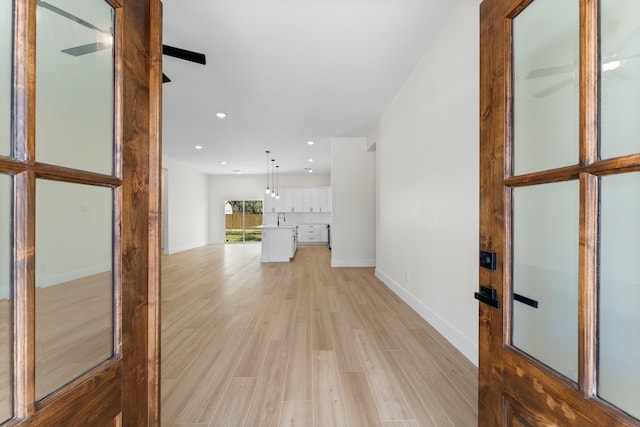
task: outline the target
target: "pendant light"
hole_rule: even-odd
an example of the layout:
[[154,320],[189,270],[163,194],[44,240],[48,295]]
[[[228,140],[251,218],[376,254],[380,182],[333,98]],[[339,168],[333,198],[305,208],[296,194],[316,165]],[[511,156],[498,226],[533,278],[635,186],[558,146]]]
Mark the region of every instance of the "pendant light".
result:
[[269,180],[269,156],[270,152],[268,149],[266,152],[267,161],[266,178],[266,183],[265,194],[269,194],[270,193]]
[[273,167],[275,160],[276,159],[271,159],[272,165],[272,184],[271,193],[271,197],[275,197],[275,193],[274,189],[275,183],[274,184],[275,179],[274,178],[275,170]]
[[276,165],[276,194],[275,198],[278,199],[279,199],[279,165]]

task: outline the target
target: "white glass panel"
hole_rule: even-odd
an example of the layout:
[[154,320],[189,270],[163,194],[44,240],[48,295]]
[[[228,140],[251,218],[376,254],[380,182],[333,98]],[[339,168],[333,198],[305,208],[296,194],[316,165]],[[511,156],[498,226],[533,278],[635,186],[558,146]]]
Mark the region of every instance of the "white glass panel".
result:
[[521,174],[577,164],[578,160],[578,107],[579,0],[535,0],[515,18],[513,24],[513,64],[514,174]]
[[0,422],[12,418],[12,331],[13,327],[12,316],[11,267],[11,208],[12,204],[11,179],[8,175],[0,175]]
[[600,150],[602,159],[640,152],[640,85],[640,2],[636,0],[602,0],[601,5],[601,121],[601,143]]
[[12,51],[12,0],[0,0],[0,156],[8,156],[11,152],[10,148],[11,116],[11,95],[12,81],[11,77]]
[[640,173],[602,177],[601,185],[600,282],[599,329],[599,396],[640,419],[640,237]]
[[578,375],[578,285],[577,281],[578,256],[579,181],[569,181],[514,189],[513,246],[513,292],[537,301],[539,305],[537,309],[518,301],[513,301],[513,345],[576,382]]
[[37,180],[36,189],[36,396],[39,400],[111,356],[113,351],[112,280],[112,190],[107,188],[42,180]]
[[72,0],[43,0],[38,2],[37,16],[36,73],[36,161],[107,174],[112,174],[112,161],[114,126],[114,63],[112,29],[113,25],[112,8],[105,0],[76,1]]

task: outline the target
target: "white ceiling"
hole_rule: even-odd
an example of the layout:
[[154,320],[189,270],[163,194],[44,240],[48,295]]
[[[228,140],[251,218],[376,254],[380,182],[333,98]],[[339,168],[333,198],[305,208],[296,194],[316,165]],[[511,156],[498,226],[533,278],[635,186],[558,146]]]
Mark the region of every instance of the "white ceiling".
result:
[[[238,169],[244,174],[263,174],[267,168],[265,150],[271,150],[282,174],[302,174],[308,166],[317,174],[330,174],[330,138],[341,136],[368,136],[373,125],[407,78],[441,25],[456,4],[458,0],[164,0],[164,44],[207,54],[207,66],[164,56],[163,70],[173,81],[163,85],[163,147],[165,155],[211,174],[231,174]],[[225,120],[216,119],[216,112],[226,112]],[[306,145],[307,140],[315,140],[315,146]],[[196,144],[204,147],[199,152],[193,148]]]

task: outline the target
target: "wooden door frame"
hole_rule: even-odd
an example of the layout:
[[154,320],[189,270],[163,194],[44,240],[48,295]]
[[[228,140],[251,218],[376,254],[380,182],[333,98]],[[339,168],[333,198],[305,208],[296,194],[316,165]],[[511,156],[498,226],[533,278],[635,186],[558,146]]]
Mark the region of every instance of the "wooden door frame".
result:
[[[479,426],[498,426],[509,424],[511,418],[534,425],[540,422],[558,423],[566,426],[635,425],[640,423],[598,398],[596,391],[597,275],[596,263],[597,239],[597,209],[598,177],[621,171],[640,171],[640,160],[638,154],[603,160],[597,159],[598,127],[598,59],[595,53],[598,47],[598,34],[595,30],[598,18],[598,0],[580,0],[579,135],[580,147],[578,164],[543,172],[513,177],[510,160],[512,119],[511,112],[511,20],[534,0],[484,0],[480,7],[480,164],[480,249],[496,252],[498,256],[495,270],[480,268],[479,275],[480,284],[495,287],[500,309],[480,303],[479,314]],[[511,239],[511,188],[533,184],[564,181],[570,179],[580,181],[580,213],[578,303],[579,379],[577,386],[558,375],[554,375],[539,362],[504,344],[510,341],[511,254],[508,243]],[[526,406],[545,416],[545,420],[518,415]],[[526,396],[516,396],[521,390],[527,390]]]
[[[35,176],[48,178],[65,177],[79,183],[95,184],[104,182],[105,178],[60,167],[37,164],[35,156],[35,82],[36,0],[15,0],[14,20],[13,125],[12,134],[14,160],[0,159],[0,171],[14,176],[14,192],[22,195],[14,208],[14,224],[16,240],[13,257],[16,283],[28,284],[15,287],[14,304],[14,365],[27,368],[14,368],[14,418],[3,425],[79,425],[109,417],[108,405],[119,405],[121,412],[112,423],[125,426],[155,426],[160,424],[160,213],[162,65],[162,5],[160,0],[108,0],[115,8],[124,8],[116,14],[116,54],[115,137],[120,139],[121,150],[116,150],[114,176],[110,183],[116,190],[115,203],[125,207],[114,222],[120,229],[120,257],[114,259],[114,272],[127,285],[115,292],[115,334],[122,337],[122,345],[115,344],[113,359],[104,363],[96,370],[80,377],[60,392],[35,404],[35,262],[34,258],[35,236]],[[97,396],[105,402],[100,408],[104,413],[96,413],[94,408],[83,408],[76,399],[91,395]],[[27,331],[23,325],[30,325]]]

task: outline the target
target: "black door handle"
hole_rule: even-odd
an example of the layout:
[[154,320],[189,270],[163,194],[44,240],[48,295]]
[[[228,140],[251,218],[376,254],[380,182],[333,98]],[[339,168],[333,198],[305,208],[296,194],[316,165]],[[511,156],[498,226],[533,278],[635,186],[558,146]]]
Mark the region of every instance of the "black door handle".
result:
[[496,298],[496,290],[488,286],[484,286],[480,285],[480,292],[474,292],[474,298],[484,303],[496,308],[500,308],[500,302]]

